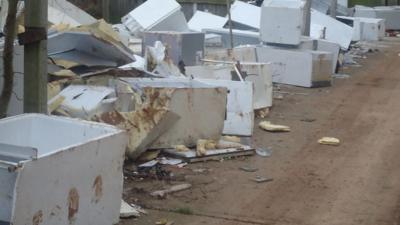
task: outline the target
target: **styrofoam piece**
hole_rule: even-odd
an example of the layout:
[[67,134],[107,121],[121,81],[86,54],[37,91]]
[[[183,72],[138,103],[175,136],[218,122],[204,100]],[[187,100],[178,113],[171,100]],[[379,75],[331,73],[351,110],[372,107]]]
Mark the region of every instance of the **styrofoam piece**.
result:
[[231,19],[236,22],[256,29],[260,29],[261,12],[261,8],[260,7],[249,4],[242,1],[236,0],[231,6],[230,13],[231,11]]
[[[156,104],[155,101],[164,102],[166,108],[172,112],[177,114],[180,118],[169,130],[159,136],[156,141],[152,144],[151,148],[170,148],[177,145],[195,146],[198,139],[208,139],[219,140],[223,130],[226,109],[227,93],[227,89],[222,87],[216,87],[192,80],[184,78],[159,78],[155,79],[149,78],[124,78],[123,80],[131,84],[132,88],[138,92],[146,94],[142,98],[149,98],[152,104]],[[158,96],[154,99],[152,96]],[[150,96],[146,95],[148,92]]]
[[313,24],[317,24],[326,27],[326,40],[338,43],[342,48],[347,49],[348,49],[349,46],[351,42],[353,35],[353,28],[345,24],[315,10],[311,9],[311,23]]
[[218,16],[207,12],[200,11],[196,11],[195,13],[188,23],[188,25],[191,30],[200,32],[204,29],[210,28],[212,29],[216,29],[223,28],[226,23],[227,23],[228,19],[225,17]]
[[[233,43],[234,47],[241,45],[245,45],[247,44],[252,45],[259,44],[260,42],[259,32],[232,29],[233,39]],[[203,29],[203,30],[206,34],[210,34],[211,33],[221,35],[222,39],[223,47],[226,48],[230,48],[231,46],[230,37],[230,33],[229,29],[223,28],[219,29]]]
[[[148,0],[133,10],[128,14],[122,18],[122,22],[132,33],[139,36],[141,32],[151,30],[157,26],[158,26],[157,30],[163,30],[184,31],[188,29],[187,25],[186,20],[180,21],[182,19],[180,11],[181,7],[177,1],[173,0]],[[168,24],[165,28],[159,25],[161,23]],[[169,19],[170,16],[173,19]]]
[[193,66],[198,64],[204,53],[204,42],[205,34],[201,32],[183,32],[161,31],[149,31],[143,33],[143,50],[145,50],[147,46],[153,46],[158,40],[165,46],[167,46],[167,54],[172,60],[176,66],[181,65]]
[[72,117],[85,118],[90,118],[97,113],[112,111],[114,102],[118,99],[115,96],[115,90],[112,88],[99,86],[75,85],[71,85],[66,88],[62,90],[59,94],[49,101],[49,105],[55,100],[60,97],[64,97],[64,100],[61,105],[60,108],[66,112]]
[[253,95],[253,83],[249,81],[242,82],[240,81],[216,80],[217,79],[196,79],[196,80],[209,85],[217,87],[223,87],[227,88],[228,92],[226,110],[227,115],[224,124],[223,134],[232,135],[251,136],[253,132],[254,122]]
[[293,50],[275,49],[267,47],[259,47],[257,50],[257,54],[260,62],[271,62],[273,82],[298,86],[307,87],[329,86],[331,82],[332,68],[332,53],[319,51],[299,51]]
[[[37,114],[25,114],[0,120],[0,129],[8,132],[0,132],[0,223],[11,224],[26,224],[59,225],[72,224],[81,225],[88,224],[109,225],[118,223],[119,217],[123,184],[123,175],[122,170],[127,139],[125,134],[114,127],[108,125],[67,118],[41,115]],[[13,152],[5,149],[7,145],[15,146]],[[14,150],[19,147],[18,153]]]
[[298,45],[301,40],[301,36],[304,30],[306,15],[305,16],[304,6],[305,2],[301,1],[283,0],[273,0],[269,1],[265,1],[261,9],[260,36],[262,41],[269,43],[285,44],[292,45]]

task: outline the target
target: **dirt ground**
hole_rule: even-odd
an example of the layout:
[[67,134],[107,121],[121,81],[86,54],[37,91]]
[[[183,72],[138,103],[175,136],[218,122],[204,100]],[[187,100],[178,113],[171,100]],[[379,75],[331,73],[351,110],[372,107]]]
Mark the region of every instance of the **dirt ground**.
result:
[[[400,39],[389,39],[379,43],[384,46],[379,52],[367,54],[367,59],[358,60],[363,66],[343,69],[342,73],[351,74],[349,79],[335,79],[332,87],[312,89],[281,86],[281,90],[293,94],[285,94],[282,100],[274,100],[274,106],[267,119],[278,124],[289,125],[293,131],[286,133],[268,133],[256,127],[251,142],[254,147],[270,147],[273,152],[271,157],[264,158],[257,155],[218,162],[196,163],[181,169],[170,169],[175,175],[174,181],[136,180],[127,177],[125,186],[124,197],[128,202],[140,205],[147,209],[149,215],[144,215],[137,219],[126,219],[121,221],[120,225],[150,225],[162,219],[167,219],[177,225],[236,225],[259,224],[294,225],[391,225],[400,224],[400,54]],[[149,196],[149,192],[172,184],[189,182],[194,186],[188,190],[169,195],[166,199],[156,199]],[[325,135],[339,138],[342,142],[339,147],[318,145],[317,140]],[[250,179],[257,175],[274,179],[271,183],[256,183]],[[238,168],[249,164],[259,169],[255,172],[245,172]]]

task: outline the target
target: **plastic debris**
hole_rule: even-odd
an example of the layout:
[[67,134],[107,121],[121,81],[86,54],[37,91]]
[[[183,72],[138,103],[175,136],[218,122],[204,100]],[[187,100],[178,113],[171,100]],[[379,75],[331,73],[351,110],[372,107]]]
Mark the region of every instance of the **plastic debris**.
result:
[[325,145],[331,145],[336,146],[340,145],[340,140],[336,138],[332,137],[325,137],[321,138],[319,141],[318,139],[318,143]]
[[178,152],[186,152],[191,150],[186,146],[184,145],[176,145],[175,148]]
[[251,179],[251,180],[256,182],[258,183],[262,183],[269,182],[273,181],[273,178],[268,178],[260,176],[256,176],[256,177]]
[[191,184],[185,183],[186,184],[182,184],[176,185],[164,190],[160,190],[152,192],[150,195],[154,197],[158,197],[162,198],[166,196],[167,194],[176,192],[188,189],[192,187],[192,185]]
[[244,166],[240,167],[240,170],[247,172],[254,172],[258,171],[258,168],[253,167],[249,165]]
[[153,167],[159,163],[157,160],[151,160],[151,161],[141,164],[137,167],[141,168],[146,168]]
[[182,163],[182,160],[181,159],[167,158],[163,158],[160,160],[160,164],[165,165],[178,165]]
[[120,218],[121,218],[139,217],[140,216],[140,212],[138,211],[129,204],[123,200],[121,201]]
[[223,135],[222,140],[232,142],[239,143],[241,142],[241,138],[236,136],[224,136]]
[[262,157],[270,157],[272,154],[272,150],[267,148],[257,148],[256,150],[256,154]]
[[209,140],[201,139],[197,141],[196,150],[197,156],[202,156],[206,155],[208,149],[216,149],[216,142],[213,140]]
[[289,126],[281,125],[277,125],[273,124],[269,121],[262,121],[261,123],[260,121],[259,127],[263,129],[264,130],[271,132],[288,132],[290,131],[290,127]]

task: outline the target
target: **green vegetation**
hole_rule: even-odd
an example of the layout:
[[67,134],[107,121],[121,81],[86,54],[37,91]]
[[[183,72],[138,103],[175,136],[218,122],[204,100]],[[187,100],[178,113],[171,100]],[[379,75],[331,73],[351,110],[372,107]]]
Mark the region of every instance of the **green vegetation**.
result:
[[173,210],[170,210],[173,212],[182,214],[187,215],[193,215],[193,210],[191,208],[187,207],[179,207],[181,208],[177,208]]

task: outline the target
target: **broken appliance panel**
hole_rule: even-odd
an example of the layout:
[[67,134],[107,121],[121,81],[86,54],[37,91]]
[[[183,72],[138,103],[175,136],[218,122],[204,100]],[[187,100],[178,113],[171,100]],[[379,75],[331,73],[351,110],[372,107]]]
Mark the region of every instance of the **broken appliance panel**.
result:
[[35,114],[25,114],[0,120],[0,149],[0,224],[16,224],[64,225],[68,224],[85,225],[89,224],[110,225],[118,223],[122,192],[123,177],[122,169],[126,144],[127,140],[125,134],[112,126],[73,119]]

